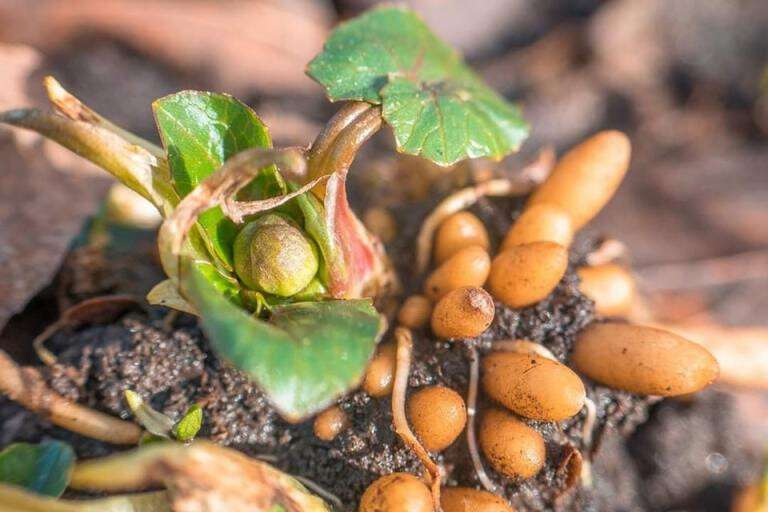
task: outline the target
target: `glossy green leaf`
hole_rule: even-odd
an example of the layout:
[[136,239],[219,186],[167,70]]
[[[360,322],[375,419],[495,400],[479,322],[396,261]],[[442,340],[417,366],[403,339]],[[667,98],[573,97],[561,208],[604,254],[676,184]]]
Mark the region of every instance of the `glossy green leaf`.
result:
[[0,482],[16,485],[27,489],[38,494],[57,497],[63,493],[69,483],[71,473],[75,460],[75,455],[72,449],[68,444],[57,441],[48,441],[36,445],[25,443],[16,443],[9,446],[0,453]]
[[499,159],[518,149],[528,132],[528,127],[522,118],[520,111],[487,86],[464,62],[460,55],[433,34],[422,20],[410,10],[399,7],[385,7],[373,10],[338,27],[326,42],[324,49],[309,65],[308,74],[324,86],[331,100],[361,100],[382,105],[384,119],[391,125],[400,151],[425,157],[441,165],[448,165],[465,158],[488,157]]
[[202,261],[197,261],[193,264],[196,274],[205,278],[209,286],[221,296],[225,298],[233,304],[239,307],[243,307],[243,302],[240,294],[241,288],[237,280],[224,274],[213,265],[208,262]]
[[180,442],[188,442],[193,440],[198,433],[202,425],[203,417],[203,410],[199,405],[195,404],[189,408],[181,419],[176,424],[173,428],[173,434]]
[[273,307],[269,322],[258,319],[228,301],[212,287],[208,280],[194,269],[190,274],[190,298],[202,315],[202,322],[211,344],[218,354],[249,374],[267,395],[273,404],[287,419],[297,420],[323,409],[336,398],[356,385],[360,380],[381,333],[382,319],[369,300],[305,302]]
[[[230,157],[246,149],[254,147],[272,147],[267,129],[253,111],[244,104],[229,95],[195,91],[184,91],[157,100],[153,104],[156,121],[167,156],[175,189],[182,198],[216,170]],[[202,214],[197,222],[203,227],[210,250],[230,269],[232,264],[232,244],[237,231],[235,224],[225,217],[220,208],[216,207]],[[265,176],[255,181],[256,186],[249,187],[245,194],[257,200],[263,194],[267,195],[283,185],[273,166],[264,170]]]

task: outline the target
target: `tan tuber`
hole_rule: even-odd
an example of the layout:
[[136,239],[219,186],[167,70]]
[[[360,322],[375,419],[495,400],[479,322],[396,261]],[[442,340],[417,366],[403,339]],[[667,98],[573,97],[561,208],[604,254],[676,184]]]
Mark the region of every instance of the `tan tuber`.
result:
[[400,324],[410,329],[418,329],[423,327],[428,324],[432,310],[432,304],[429,299],[422,295],[412,295],[405,300],[398,313],[397,319]]
[[588,377],[604,385],[638,394],[668,396],[682,395],[699,391],[713,382],[719,374],[718,364],[714,357],[703,347],[671,332],[655,328],[621,323],[601,323],[591,325],[580,333],[575,344],[571,360],[577,369]]
[[623,133],[616,131],[604,131],[595,135],[568,151],[557,163],[550,176],[533,193],[528,202],[528,207],[542,203],[548,203],[560,206],[571,218],[575,230],[580,229],[596,215],[612,197],[622,180],[629,166],[631,147],[629,140]]
[[358,512],[434,512],[432,496],[428,487],[416,477],[407,473],[394,473],[382,477],[373,482],[365,491],[361,498]]
[[534,242],[527,244],[515,246],[502,252],[494,258],[488,280],[488,288],[492,295],[499,300],[512,308],[522,308],[533,304],[545,298],[557,285],[565,273],[568,263],[568,254],[566,249],[561,245],[551,242]]
[[495,308],[492,297],[483,289],[476,287],[464,287],[450,292],[438,302],[433,310],[431,320],[431,326],[435,335],[443,339],[464,338],[472,338],[481,334],[489,327],[493,320],[495,312]]
[[407,403],[407,411],[410,422],[415,434],[427,450],[434,452],[439,452],[451,445],[461,433],[466,425],[467,415],[466,405],[462,397],[455,391],[447,387],[438,385],[425,387],[415,392],[409,399]]
[[527,479],[536,475],[545,464],[546,454],[544,439],[539,433],[516,418],[512,414],[496,409],[489,409],[483,416],[479,433],[479,440],[482,451],[493,468],[507,477]]
[[527,418],[546,421],[559,421],[572,417],[580,411],[584,404],[586,393],[581,379],[567,366],[535,354],[524,354],[512,352],[494,352],[484,357],[482,362],[483,370],[483,387],[488,396],[497,401],[512,411]]
[[470,245],[478,245],[487,251],[490,247],[489,237],[486,229],[481,220],[471,213],[463,211],[451,215],[442,222],[436,233],[434,245],[434,260],[437,265],[441,264],[457,252]]
[[584,294],[595,302],[596,313],[605,316],[627,316],[635,303],[636,295],[636,286],[635,281],[630,272],[622,266],[614,263],[607,263],[602,265],[581,267],[577,272],[580,279],[580,289]]
[[548,241],[556,243],[566,247],[570,246],[574,233],[574,229],[570,216],[558,205],[546,203],[539,203],[526,208],[508,231],[501,245],[501,251],[505,250],[514,246],[533,242]]
[[491,265],[491,260],[486,250],[479,246],[475,245],[461,249],[435,269],[426,280],[424,288],[426,296],[432,300],[437,301],[451,291],[464,286],[472,286],[479,287],[483,285],[488,277]]
[[514,509],[502,498],[492,493],[467,487],[444,487],[441,492],[441,502],[442,512],[514,512]]
[[388,342],[380,345],[377,350],[366,371],[363,381],[362,387],[365,392],[374,397],[381,397],[389,395],[392,391],[394,376],[396,359],[395,346]]

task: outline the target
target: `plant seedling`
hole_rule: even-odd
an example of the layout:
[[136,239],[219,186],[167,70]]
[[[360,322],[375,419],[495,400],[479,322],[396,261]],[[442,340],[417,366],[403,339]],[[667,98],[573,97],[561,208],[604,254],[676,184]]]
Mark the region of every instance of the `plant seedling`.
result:
[[146,430],[140,441],[142,445],[161,440],[171,439],[172,438],[184,443],[192,442],[202,426],[203,416],[203,409],[197,404],[190,406],[182,417],[177,421],[156,410],[143,400],[139,394],[131,390],[126,390],[124,395],[129,407],[137,420]]
[[518,110],[485,85],[454,50],[438,39],[415,13],[400,7],[383,7],[341,25],[331,35],[322,52],[309,64],[308,74],[324,86],[331,101],[346,101],[308,149],[273,149],[267,128],[250,108],[229,95],[186,90],[160,99],[152,104],[163,148],[122,130],[80,102],[50,77],[44,81],[55,112],[24,109],[0,113],[1,122],[38,131],[100,166],[152,203],[165,219],[157,236],[161,261],[168,278],[149,292],[148,301],[199,315],[214,351],[251,376],[286,420],[298,421],[322,409],[359,383],[385,326],[372,302],[390,292],[393,279],[382,247],[365,228],[348,206],[346,175],[360,147],[386,122],[393,130],[398,150],[445,166],[466,158],[487,157],[499,159],[516,150],[529,131]]

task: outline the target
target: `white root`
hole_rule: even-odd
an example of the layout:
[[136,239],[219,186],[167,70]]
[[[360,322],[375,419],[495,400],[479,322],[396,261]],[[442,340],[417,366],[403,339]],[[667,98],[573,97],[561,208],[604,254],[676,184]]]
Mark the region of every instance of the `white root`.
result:
[[331,503],[333,506],[333,510],[342,511],[345,509],[344,505],[340,498],[312,480],[308,478],[299,476],[294,476],[295,479],[315,494],[324,500]]
[[597,417],[597,409],[593,400],[589,397],[585,397],[584,407],[586,411],[584,422],[582,428],[582,441],[585,449],[590,450],[593,440],[593,433]]
[[525,354],[533,353],[545,358],[558,362],[558,360],[550,350],[543,345],[529,340],[521,339],[516,339],[514,340],[497,340],[492,342],[492,350],[496,351],[522,353]]
[[496,494],[498,493],[498,487],[491,479],[486,472],[479,452],[475,428],[475,422],[478,392],[479,370],[479,358],[476,349],[473,347],[470,352],[470,370],[467,403],[467,438],[468,448],[474,469],[478,478],[485,489],[490,492]]
[[428,268],[433,241],[435,233],[439,226],[446,218],[475,204],[483,197],[492,196],[498,197],[523,195],[528,193],[545,180],[554,165],[555,158],[553,150],[547,149],[541,151],[536,160],[524,168],[519,175],[512,179],[496,179],[483,182],[473,186],[458,190],[441,201],[433,211],[424,219],[417,238],[417,252],[416,256],[417,272],[422,274]]
[[0,392],[33,412],[41,414],[58,426],[91,438],[115,444],[127,445],[135,444],[139,441],[142,431],[138,425],[125,421],[66,400],[48,387],[37,370],[33,368],[20,368],[5,351],[0,350]]
[[397,327],[394,334],[397,343],[395,375],[392,393],[392,405],[393,423],[395,431],[402,440],[417,456],[425,467],[430,477],[431,490],[436,510],[440,511],[440,488],[442,480],[442,470],[431,458],[429,454],[413,433],[408,423],[405,411],[406,394],[413,349],[412,333],[409,329],[402,327]]
[[586,411],[584,422],[582,426],[582,440],[584,457],[582,461],[580,478],[583,487],[590,488],[593,483],[590,454],[593,442],[594,430],[597,419],[597,409],[593,400],[589,397],[585,397],[584,407]]
[[593,251],[587,255],[586,259],[589,266],[596,266],[608,263],[624,257],[628,254],[628,247],[622,242],[615,239],[606,239]]

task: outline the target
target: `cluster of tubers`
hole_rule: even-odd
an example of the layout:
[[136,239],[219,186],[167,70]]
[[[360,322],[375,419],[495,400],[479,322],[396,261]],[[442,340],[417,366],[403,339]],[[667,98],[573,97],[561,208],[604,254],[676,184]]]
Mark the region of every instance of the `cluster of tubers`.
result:
[[[396,317],[401,326],[415,330],[429,327],[436,337],[454,342],[479,336],[493,323],[496,300],[513,309],[531,306],[550,295],[568,269],[568,250],[576,231],[590,221],[614,195],[629,165],[630,145],[626,136],[613,130],[599,133],[566,153],[555,166],[552,173],[531,195],[523,212],[505,235],[495,256],[485,226],[477,217],[466,211],[451,214],[440,224],[434,240],[433,257],[436,267],[426,279],[422,295],[408,296]],[[528,340],[498,340],[480,362],[482,391],[496,404],[482,412],[477,438],[485,459],[498,473],[518,481],[535,476],[546,463],[545,439],[527,421],[561,422],[578,414],[588,401],[581,375],[608,387],[644,395],[672,396],[692,393],[709,385],[718,375],[718,363],[704,348],[677,335],[659,329],[629,324],[623,320],[592,324],[579,334],[567,365],[555,359],[544,346]],[[444,386],[428,386],[412,392],[405,407],[412,431],[426,450],[438,453],[454,443],[468,424],[467,404],[457,392]],[[635,282],[629,270],[610,261],[577,269],[582,292],[594,301],[597,313],[604,317],[629,317],[636,295]],[[428,486],[413,475],[397,473],[378,478],[366,491],[360,504],[360,512],[427,512],[436,509]],[[443,512],[475,511],[508,512],[512,510],[504,500],[490,492],[457,487],[442,489],[440,502]],[[397,353],[392,343],[381,344],[366,373],[362,388],[374,398],[392,394]],[[332,425],[343,429],[344,421],[332,409],[317,417],[315,429],[321,439],[332,438]]]

